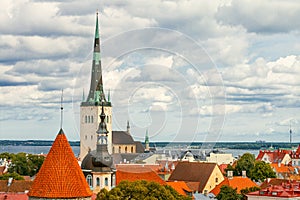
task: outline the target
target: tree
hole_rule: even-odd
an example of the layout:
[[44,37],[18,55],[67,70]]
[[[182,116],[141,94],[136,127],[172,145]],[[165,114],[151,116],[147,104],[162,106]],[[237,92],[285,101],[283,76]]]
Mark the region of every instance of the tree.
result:
[[237,189],[235,188],[234,190],[232,187],[225,185],[223,185],[220,190],[219,194],[215,197],[219,200],[240,200],[242,199],[242,195],[241,195],[237,193]]
[[247,200],[247,198],[246,194],[251,193],[249,192],[254,192],[260,190],[260,188],[255,186],[253,187],[248,188],[248,187],[243,189],[242,188],[240,192],[242,196],[242,200]]
[[169,186],[163,186],[155,182],[150,182],[142,180],[140,181],[136,181],[132,182],[126,181],[122,181],[114,188],[108,192],[107,190],[103,189],[97,194],[97,200],[117,200],[130,199],[137,200],[141,199],[148,200],[162,200],[166,199],[171,200],[187,200],[192,198],[186,197],[185,197],[177,193],[174,189]]
[[14,172],[15,173],[7,173],[0,176],[0,180],[8,180],[9,178],[13,178],[15,180],[24,180],[24,178],[20,175],[19,174]]
[[245,153],[245,155],[244,153],[238,161],[237,160],[237,164],[235,168],[235,169],[237,173],[237,175],[241,175],[242,173],[242,171],[246,171],[247,176],[250,177],[251,175],[251,170],[254,166],[255,159],[254,155],[249,153]]
[[13,173],[14,172],[24,176],[33,176],[38,172],[42,165],[44,161],[44,156],[23,153],[12,154],[14,153],[9,153],[5,152],[0,154],[0,158],[4,158],[11,161],[11,163],[9,166],[8,171],[9,173]]
[[276,173],[274,172],[269,164],[264,162],[265,161],[255,161],[254,166],[251,170],[250,173],[251,174],[250,178],[255,181],[259,181],[262,182],[267,178],[276,178]]

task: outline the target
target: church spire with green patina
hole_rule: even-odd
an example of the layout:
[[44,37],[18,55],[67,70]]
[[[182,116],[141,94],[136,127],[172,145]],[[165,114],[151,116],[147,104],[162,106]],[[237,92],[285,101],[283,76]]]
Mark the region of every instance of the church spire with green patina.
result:
[[91,104],[99,104],[102,102],[106,103],[107,102],[105,96],[103,87],[102,70],[101,63],[100,44],[99,26],[98,21],[98,13],[97,11],[96,20],[95,34],[94,43],[93,59],[92,63],[91,82],[88,97],[86,101],[87,102]]

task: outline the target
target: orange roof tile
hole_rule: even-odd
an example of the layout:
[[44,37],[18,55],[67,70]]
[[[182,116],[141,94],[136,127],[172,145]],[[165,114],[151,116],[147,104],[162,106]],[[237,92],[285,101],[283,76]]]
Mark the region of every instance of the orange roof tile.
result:
[[20,180],[13,180],[10,186],[8,186],[8,180],[0,180],[0,193],[4,192],[17,193],[24,193],[26,191],[30,190],[32,183],[32,181]]
[[166,182],[159,177],[157,173],[153,171],[143,172],[136,172],[123,171],[117,170],[116,173],[116,183],[117,185],[122,181],[124,180],[133,181],[141,180],[152,181],[156,182],[162,185],[166,185]]
[[294,167],[292,166],[285,165],[281,164],[280,166],[276,163],[271,163],[271,167],[278,173],[294,173]]
[[193,192],[187,185],[184,181],[175,181],[173,182],[167,182],[167,186],[168,185],[175,189],[178,193],[182,195],[187,196],[186,192],[190,193]]
[[62,129],[61,129],[54,142],[42,166],[33,183],[30,191],[27,195],[32,197],[55,198],[68,198],[85,197],[89,197],[93,195],[87,183],[79,165],[77,161],[70,145]]
[[252,187],[257,186],[252,180],[246,177],[245,178],[241,177],[238,177],[236,176],[230,179],[226,177],[225,176],[225,180],[223,181],[212,190],[211,193],[213,193],[215,195],[219,194],[220,190],[223,185],[226,185],[231,187],[235,189],[236,188],[237,188],[237,192],[240,193],[240,190],[243,189]]

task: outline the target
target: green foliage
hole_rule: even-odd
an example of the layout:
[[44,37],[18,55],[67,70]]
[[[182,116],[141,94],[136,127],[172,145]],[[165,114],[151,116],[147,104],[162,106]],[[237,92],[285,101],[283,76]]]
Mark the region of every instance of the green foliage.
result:
[[237,175],[242,175],[242,171],[246,171],[247,176],[249,177],[251,176],[250,172],[251,170],[254,166],[255,159],[254,155],[249,153],[246,153],[241,156],[241,157],[237,162],[237,164],[235,168]]
[[174,189],[169,186],[162,186],[159,184],[155,182],[150,182],[142,180],[141,181],[137,181],[133,182],[125,181],[120,182],[117,186],[108,192],[107,190],[103,189],[97,194],[97,200],[121,200],[126,199],[137,200],[141,199],[148,200],[166,200],[164,199],[173,200],[187,200],[192,198],[186,197],[185,197],[177,193]]
[[233,189],[232,187],[225,185],[223,185],[220,190],[220,193],[215,197],[219,200],[240,200],[242,199],[242,195],[241,195],[237,193],[237,189]]
[[5,152],[0,154],[0,158],[5,158],[12,161],[11,162],[11,163],[8,170],[10,174],[14,172],[19,174],[23,176],[34,176],[39,170],[43,163],[45,158],[42,156],[30,154],[22,153],[12,154],[14,153],[9,153]]
[[253,180],[262,182],[267,178],[276,178],[276,173],[274,172],[269,164],[264,162],[265,161],[255,161],[254,166],[251,170],[250,172],[251,176],[250,178]]
[[7,173],[0,176],[0,180],[8,180],[9,178],[13,178],[15,180],[24,180],[24,178],[20,175],[18,173],[12,172],[14,173]]
[[251,193],[249,192],[254,192],[260,190],[260,188],[255,186],[253,187],[248,188],[248,187],[243,189],[242,188],[240,192],[242,196],[242,200],[247,200],[247,198],[246,194]]

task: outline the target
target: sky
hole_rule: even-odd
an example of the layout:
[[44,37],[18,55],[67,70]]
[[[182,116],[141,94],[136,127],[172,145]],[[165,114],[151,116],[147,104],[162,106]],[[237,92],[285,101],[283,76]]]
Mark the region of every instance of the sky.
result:
[[31,139],[53,140],[60,129],[61,118],[60,109],[61,96],[63,88],[63,128],[69,140],[79,140],[79,107],[84,95],[87,96],[89,89],[96,15],[98,9],[101,43],[101,58],[105,93],[110,92],[113,109],[113,130],[125,130],[128,119],[131,126],[131,134],[137,140],[143,141],[147,129],[151,141],[184,141],[188,142],[207,141],[213,142],[230,141],[245,141],[290,142],[289,132],[292,128],[292,142],[300,142],[300,20],[300,2],[292,0],[267,0],[261,1],[239,0],[179,0],[175,1],[155,0],[124,1],[74,0],[1,0],[0,7],[0,139],[26,140]]

